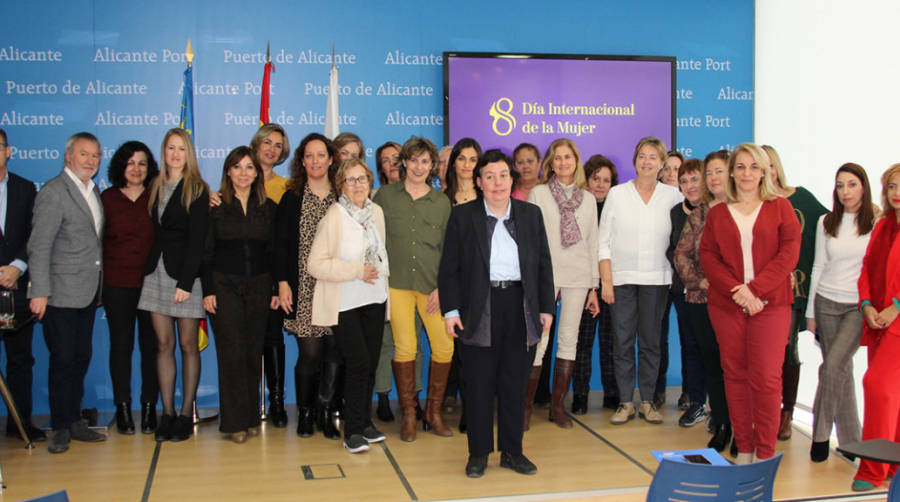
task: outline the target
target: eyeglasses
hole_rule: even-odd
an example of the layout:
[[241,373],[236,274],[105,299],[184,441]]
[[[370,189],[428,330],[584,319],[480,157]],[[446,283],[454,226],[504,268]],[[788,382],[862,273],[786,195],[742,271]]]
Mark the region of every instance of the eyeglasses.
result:
[[346,184],[351,187],[355,186],[358,184],[362,185],[363,184],[368,184],[368,176],[364,175],[354,178],[346,178],[345,181]]

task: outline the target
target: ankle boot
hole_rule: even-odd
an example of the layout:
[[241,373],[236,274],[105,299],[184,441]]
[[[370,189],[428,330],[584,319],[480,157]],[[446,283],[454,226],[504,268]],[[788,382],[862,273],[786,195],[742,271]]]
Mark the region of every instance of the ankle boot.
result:
[[416,440],[416,423],[415,374],[415,361],[402,362],[392,361],[392,366],[399,396],[400,404],[402,411],[401,440],[409,442]]
[[282,345],[264,347],[264,362],[266,377],[266,382],[269,393],[269,407],[267,415],[269,419],[274,426],[279,428],[286,427],[287,423],[287,415],[284,406],[284,380],[285,358],[284,353],[285,347]]
[[534,406],[534,402],[535,396],[540,379],[542,367],[540,366],[532,366],[530,372],[525,398],[524,421],[524,430],[527,431],[530,427],[530,422]]
[[340,431],[336,428],[332,419],[332,410],[324,403],[320,402],[315,412],[316,416],[316,424],[319,429],[327,439],[331,439],[333,440],[340,439]]
[[130,407],[130,403],[126,402],[121,403],[117,403],[115,417],[116,419],[117,429],[120,434],[125,434],[130,435],[135,433],[135,426]]
[[393,422],[395,418],[390,407],[390,405],[388,393],[377,393],[378,399],[378,404],[376,412],[377,418],[382,422]]
[[439,363],[432,359],[429,370],[429,380],[428,391],[425,415],[423,422],[429,424],[434,434],[445,437],[449,437],[453,435],[450,429],[444,424],[442,414],[442,406],[446,388],[447,379],[451,366],[451,362]]
[[298,416],[297,435],[305,438],[312,437],[314,432],[314,422],[312,409],[308,407],[300,407],[298,410]]
[[793,410],[782,410],[781,417],[777,439],[782,441],[790,439],[792,435],[792,414]]
[[730,424],[720,424],[715,426],[713,437],[710,440],[707,445],[708,448],[712,448],[719,452],[724,451],[732,437],[732,428]]
[[335,426],[331,416],[334,409],[335,396],[339,382],[339,375],[340,365],[339,361],[325,361],[323,364],[319,382],[318,397],[318,401],[315,413],[317,426],[326,438],[331,439],[340,439],[340,433]]
[[572,428],[573,424],[566,414],[564,406],[564,401],[569,388],[574,367],[574,361],[557,358],[555,364],[554,376],[552,388],[550,416],[550,420],[556,423],[560,428]]
[[157,426],[156,403],[143,402],[141,406],[141,430],[143,434],[150,434],[154,432]]

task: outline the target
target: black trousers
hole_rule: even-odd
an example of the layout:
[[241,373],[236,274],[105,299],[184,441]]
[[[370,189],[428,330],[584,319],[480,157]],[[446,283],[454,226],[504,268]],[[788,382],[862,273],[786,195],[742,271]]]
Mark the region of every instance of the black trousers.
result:
[[474,383],[466,388],[465,401],[469,455],[477,456],[486,455],[494,450],[493,423],[495,397],[498,408],[498,450],[512,454],[522,454],[524,401],[528,379],[536,346],[528,346],[523,305],[523,292],[520,286],[505,289],[491,288],[491,347],[479,347],[460,343],[460,355],[464,380]]
[[102,296],[110,334],[110,343],[109,364],[115,403],[131,403],[131,390],[132,356],[134,345],[135,322],[137,322],[138,340],[141,357],[141,403],[156,404],[159,392],[156,361],[157,355],[157,341],[150,319],[150,313],[136,309],[142,288],[123,288],[104,284]]
[[344,410],[344,437],[348,438],[355,434],[362,434],[364,428],[371,423],[371,409],[375,375],[381,348],[384,326],[386,302],[370,304],[339,313],[338,324],[332,328],[337,345],[345,365],[344,396],[345,403]]
[[[33,329],[34,323],[28,323],[28,325],[17,331],[4,333],[3,336],[7,359],[6,378],[9,389],[18,411],[23,421],[29,422],[32,410],[32,388],[33,380],[32,369],[35,362],[32,345],[33,341]],[[25,313],[30,312],[24,291],[17,291],[13,294],[16,300],[15,307],[16,312]],[[22,314],[18,317],[26,319],[27,315]],[[10,426],[13,421],[9,421]]]
[[728,408],[719,348],[715,332],[712,326],[706,304],[686,303],[685,307],[691,331],[695,337],[705,371],[705,382],[708,393],[712,419],[716,425],[730,424],[730,420]]
[[271,293],[271,277],[267,274],[248,277],[213,272],[212,278],[215,286],[217,307],[215,315],[210,315],[215,338],[218,367],[220,402],[220,431],[224,433],[240,432],[260,424],[259,412],[261,360]]
[[48,305],[43,319],[44,335],[49,353],[49,399],[52,429],[56,431],[67,429],[80,418],[81,404],[84,392],[84,379],[91,360],[93,327],[97,302],[92,300],[86,308],[63,308]]

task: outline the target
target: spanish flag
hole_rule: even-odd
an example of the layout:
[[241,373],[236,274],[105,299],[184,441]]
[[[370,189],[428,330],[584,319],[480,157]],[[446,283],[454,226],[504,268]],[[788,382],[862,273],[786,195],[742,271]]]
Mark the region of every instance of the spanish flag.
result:
[[265,62],[262,84],[259,118],[259,126],[262,127],[270,122],[269,115],[269,111],[270,107],[269,103],[270,99],[270,73],[274,70],[274,66],[271,62],[270,57],[270,46],[267,42],[266,64]]
[[198,347],[200,351],[201,351],[208,347],[209,343],[208,327],[206,317],[200,321],[198,336]]

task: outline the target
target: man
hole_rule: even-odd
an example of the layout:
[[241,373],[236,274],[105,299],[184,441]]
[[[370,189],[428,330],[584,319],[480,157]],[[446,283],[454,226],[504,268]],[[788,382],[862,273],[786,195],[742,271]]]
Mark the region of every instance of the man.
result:
[[[7,170],[7,164],[11,151],[6,132],[0,128],[0,265],[0,288],[14,291],[15,311],[19,319],[27,318],[28,304],[26,297],[28,278],[26,246],[31,230],[32,210],[36,191],[33,183]],[[33,441],[42,441],[46,439],[44,432],[32,425],[30,419],[32,408],[32,368],[35,362],[32,351],[33,322],[15,332],[4,334],[4,342],[7,352],[7,372],[6,376],[11,393],[27,434]],[[12,420],[8,418],[6,436],[19,437],[20,433]]]
[[481,477],[486,469],[488,455],[493,449],[493,417],[495,396],[498,404],[498,448],[501,452],[500,465],[522,474],[535,474],[538,468],[522,454],[524,403],[526,387],[536,345],[551,326],[555,304],[551,258],[540,209],[533,205],[512,199],[511,159],[498,150],[488,150],[479,160],[474,172],[477,186],[482,195],[474,201],[454,207],[449,220],[439,272],[439,294],[447,331],[460,340],[459,348],[464,380],[480,384],[468,386],[465,397],[469,455],[466,471],[468,477]]
[[80,408],[84,390],[83,382],[91,359],[93,323],[101,285],[103,212],[99,191],[91,179],[97,172],[101,154],[100,142],[91,133],[81,132],[70,137],[66,143],[64,168],[61,174],[45,183],[35,199],[32,232],[27,246],[30,265],[31,282],[28,293],[31,311],[43,322],[45,340],[50,354],[49,367],[49,399],[53,432],[48,445],[48,452],[57,453],[67,451],[70,439],[89,442],[104,441],[106,436],[90,430],[84,420],[80,419]]

